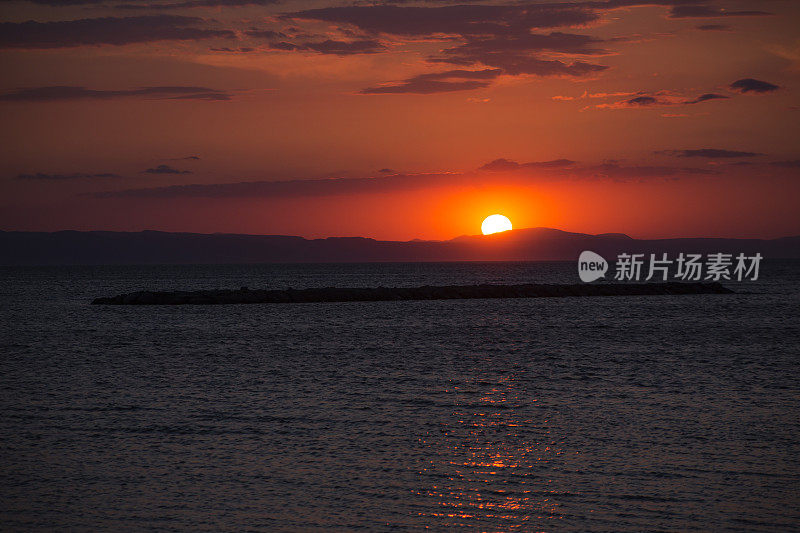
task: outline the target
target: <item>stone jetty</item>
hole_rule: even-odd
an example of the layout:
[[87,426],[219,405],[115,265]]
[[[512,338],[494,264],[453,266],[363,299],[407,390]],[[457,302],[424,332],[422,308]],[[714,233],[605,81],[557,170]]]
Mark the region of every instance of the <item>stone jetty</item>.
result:
[[730,294],[734,292],[717,282],[707,283],[692,283],[671,282],[667,283],[638,283],[556,284],[488,285],[445,286],[354,288],[339,288],[335,287],[279,290],[259,290],[243,287],[237,290],[214,290],[158,292],[142,291],[95,299],[91,304],[102,305],[201,305],[334,302],[424,300],[500,298],[619,296],[680,295],[707,294]]

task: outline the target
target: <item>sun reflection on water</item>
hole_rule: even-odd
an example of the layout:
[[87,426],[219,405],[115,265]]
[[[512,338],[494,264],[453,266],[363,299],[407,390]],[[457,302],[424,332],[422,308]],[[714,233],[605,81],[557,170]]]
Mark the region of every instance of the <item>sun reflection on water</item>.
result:
[[452,416],[436,431],[430,431],[422,441],[427,450],[429,460],[420,473],[424,478],[441,480],[418,494],[436,500],[435,510],[422,514],[443,527],[477,526],[484,525],[498,530],[531,529],[531,521],[556,520],[563,518],[559,511],[560,504],[554,499],[560,492],[554,489],[544,467],[563,452],[561,444],[553,438],[546,419],[536,419],[530,405],[523,404],[514,378],[505,376],[492,381],[470,380],[447,391],[455,400]]

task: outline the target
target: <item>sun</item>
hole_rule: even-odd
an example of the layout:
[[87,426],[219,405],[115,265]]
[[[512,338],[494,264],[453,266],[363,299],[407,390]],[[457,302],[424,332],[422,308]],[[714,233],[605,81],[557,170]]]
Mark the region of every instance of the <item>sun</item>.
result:
[[507,231],[512,229],[511,221],[506,216],[498,214],[494,214],[485,218],[481,226],[482,234],[487,235]]

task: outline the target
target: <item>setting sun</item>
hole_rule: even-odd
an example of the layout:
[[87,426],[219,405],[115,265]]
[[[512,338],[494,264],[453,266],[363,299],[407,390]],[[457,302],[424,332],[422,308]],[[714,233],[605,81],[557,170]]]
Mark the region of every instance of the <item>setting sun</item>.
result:
[[484,219],[481,228],[483,234],[486,235],[507,231],[512,229],[511,221],[505,216],[498,214],[493,214]]

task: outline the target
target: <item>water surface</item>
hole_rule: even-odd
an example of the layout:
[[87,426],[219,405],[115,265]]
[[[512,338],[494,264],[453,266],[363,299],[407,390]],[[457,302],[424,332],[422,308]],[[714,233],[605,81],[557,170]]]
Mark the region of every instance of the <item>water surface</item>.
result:
[[799,356],[800,262],[764,263],[760,282],[728,285],[744,294],[722,295],[156,307],[89,306],[91,298],[144,289],[261,288],[539,282],[576,283],[575,264],[546,263],[187,266],[3,268],[0,286],[0,525],[7,530],[134,530],[407,531],[464,529],[480,531],[787,531],[800,526],[800,375]]

